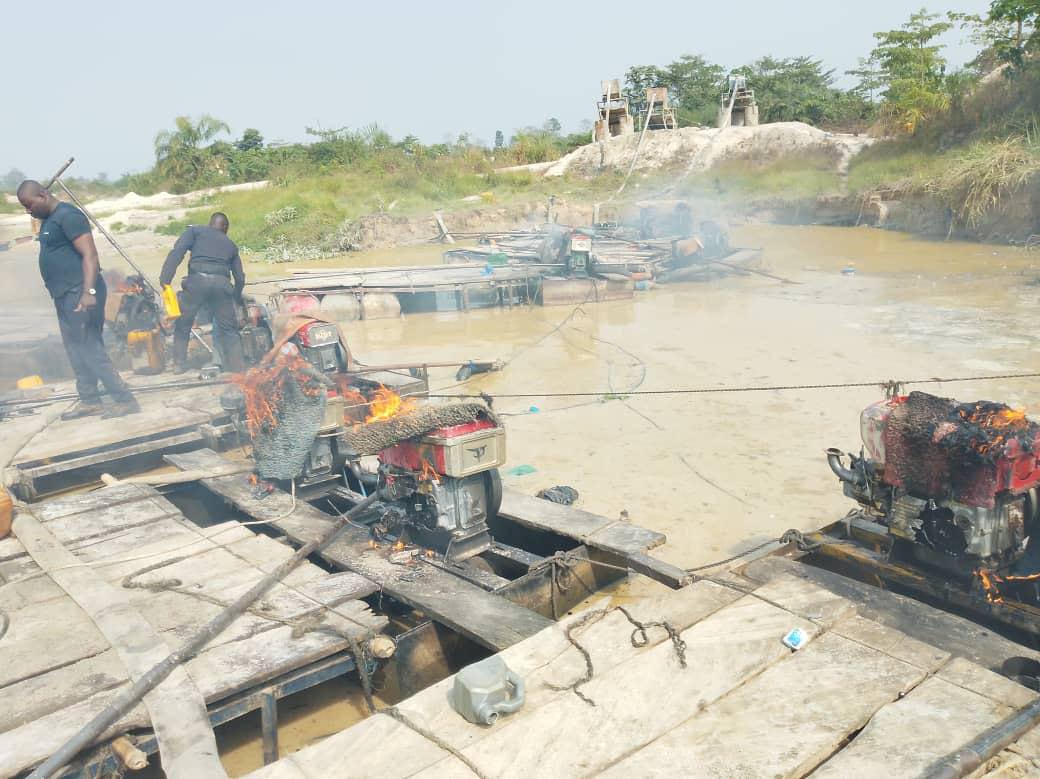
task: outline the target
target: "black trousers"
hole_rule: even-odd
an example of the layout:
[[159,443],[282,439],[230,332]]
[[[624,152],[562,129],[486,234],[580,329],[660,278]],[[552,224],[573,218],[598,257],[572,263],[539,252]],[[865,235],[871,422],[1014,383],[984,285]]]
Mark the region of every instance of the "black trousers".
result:
[[234,372],[241,372],[245,369],[233,286],[229,277],[198,273],[190,273],[183,279],[180,300],[181,315],[175,322],[173,358],[176,364],[182,365],[186,363],[188,343],[196,315],[203,308],[208,308],[212,314],[215,340],[219,341],[219,350],[224,361],[223,369]]
[[76,387],[81,401],[87,403],[100,403],[99,381],[115,402],[123,403],[133,400],[133,395],[114,367],[104,347],[103,338],[104,313],[107,291],[105,284],[99,276],[96,282],[96,306],[80,312],[75,311],[83,291],[81,287],[77,287],[54,299],[60,331],[65,349],[76,378]]

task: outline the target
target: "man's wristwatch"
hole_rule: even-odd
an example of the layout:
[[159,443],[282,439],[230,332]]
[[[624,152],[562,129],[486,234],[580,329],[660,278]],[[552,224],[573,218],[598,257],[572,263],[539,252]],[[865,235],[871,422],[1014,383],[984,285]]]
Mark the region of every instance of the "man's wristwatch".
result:
[[87,290],[87,293],[92,296],[96,296],[97,293],[95,288],[91,288]]

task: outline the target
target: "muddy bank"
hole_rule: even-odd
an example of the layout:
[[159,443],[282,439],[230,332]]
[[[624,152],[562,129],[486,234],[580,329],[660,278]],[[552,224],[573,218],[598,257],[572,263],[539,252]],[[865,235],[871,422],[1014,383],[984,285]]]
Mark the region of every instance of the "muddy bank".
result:
[[1040,181],[1034,181],[1012,196],[1008,196],[997,206],[973,223],[960,218],[955,208],[941,199],[926,192],[911,192],[894,189],[882,189],[863,194],[795,199],[780,199],[753,201],[739,209],[743,217],[754,221],[787,225],[868,226],[903,232],[928,239],[951,239],[1015,245],[1032,245],[1040,231]]

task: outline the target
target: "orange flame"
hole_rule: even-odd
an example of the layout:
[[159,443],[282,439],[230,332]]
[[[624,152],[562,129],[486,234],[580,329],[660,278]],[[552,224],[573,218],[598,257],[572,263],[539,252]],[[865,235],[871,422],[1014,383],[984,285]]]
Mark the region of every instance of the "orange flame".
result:
[[[960,410],[960,416],[967,422],[989,430],[1005,431],[1009,434],[1027,429],[1030,423],[1026,416],[1025,411],[1006,408],[988,408],[978,407],[972,411]],[[1004,434],[992,435],[988,442],[978,441],[972,441],[972,447],[978,452],[984,455],[1004,445],[1008,440],[1008,435]]]
[[394,543],[392,547],[393,551],[403,551],[406,547],[405,543],[400,539]]
[[414,398],[404,398],[384,386],[380,385],[379,389],[376,390],[369,404],[370,412],[364,422],[384,421],[400,414],[409,413],[415,409],[417,404]]
[[285,393],[288,382],[296,382],[302,392],[309,397],[317,397],[325,388],[308,373],[314,370],[307,361],[295,351],[281,351],[272,359],[268,359],[246,373],[231,377],[231,381],[243,392],[247,422],[250,435],[255,436],[262,430],[270,431],[278,426],[278,417],[285,400]]
[[422,470],[419,476],[419,481],[431,481],[437,484],[440,484],[440,474],[435,469],[427,460],[423,459],[422,464]]
[[986,600],[990,603],[1003,603],[1003,599],[997,586],[997,582],[1001,581],[1000,577],[984,568],[980,568],[974,574],[979,577],[986,595]]

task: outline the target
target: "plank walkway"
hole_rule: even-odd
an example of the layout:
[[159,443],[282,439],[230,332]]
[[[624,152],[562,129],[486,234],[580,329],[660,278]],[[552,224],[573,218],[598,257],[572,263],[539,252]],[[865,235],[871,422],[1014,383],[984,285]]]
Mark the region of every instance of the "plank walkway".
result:
[[[40,484],[51,483],[66,486],[95,481],[98,474],[77,481],[68,477],[73,471],[84,472],[117,468],[119,460],[141,455],[158,456],[161,452],[204,445],[203,426],[220,424],[228,415],[220,406],[219,397],[226,387],[217,385],[137,394],[142,409],[140,413],[117,419],[104,420],[99,417],[67,421],[55,420],[33,435],[13,456],[13,460],[3,473],[4,482],[28,500],[36,496]],[[0,423],[0,431],[5,440],[16,440],[32,432],[39,424],[38,415],[13,418]],[[130,382],[136,388],[175,380],[168,374],[152,377],[133,377]],[[55,393],[73,390],[70,384],[54,385]]]
[[[199,528],[151,487],[123,484],[32,505],[15,522],[25,541],[12,536],[0,541],[0,608],[7,631],[0,630],[0,777],[13,776],[45,759],[108,704],[118,692],[151,663],[178,646],[292,552],[290,547],[230,520]],[[184,684],[195,687],[200,702],[213,703],[349,649],[346,638],[323,630],[292,636],[301,619],[326,625],[363,639],[386,628],[386,618],[373,614],[361,598],[377,590],[373,583],[355,574],[332,574],[305,562],[184,667],[184,678],[172,677],[157,689],[160,699],[147,700],[109,729],[105,739],[141,727],[155,727],[163,742],[163,725],[183,726],[191,717],[153,723],[148,712],[164,717],[177,706],[166,691],[190,706],[191,692]],[[200,744],[198,731],[166,729],[166,743]],[[182,775],[192,775],[192,760],[184,761]]]
[[[856,603],[802,577],[785,572],[760,585],[705,581],[631,605],[634,620],[668,622],[684,641],[686,668],[663,628],[649,628],[649,642],[634,646],[632,622],[607,602],[593,618],[577,614],[500,653],[509,666],[526,680],[525,706],[488,728],[469,724],[451,709],[446,698],[453,676],[398,704],[396,717],[383,712],[250,775],[254,779],[305,779],[341,775],[355,777],[473,777],[472,765],[482,777],[689,776],[775,779],[779,777],[913,777],[1035,697],[1033,692],[978,665],[858,614]],[[999,767],[978,776],[1035,776],[1038,735],[1032,734],[1001,754]],[[587,662],[563,631],[581,619],[572,636],[590,656],[594,674],[580,689],[592,706],[566,688],[585,674]],[[809,641],[796,653],[784,646],[780,638],[796,626],[804,631]]]

